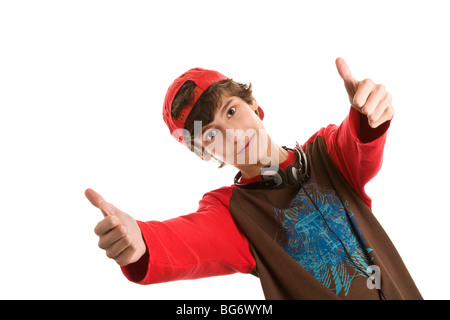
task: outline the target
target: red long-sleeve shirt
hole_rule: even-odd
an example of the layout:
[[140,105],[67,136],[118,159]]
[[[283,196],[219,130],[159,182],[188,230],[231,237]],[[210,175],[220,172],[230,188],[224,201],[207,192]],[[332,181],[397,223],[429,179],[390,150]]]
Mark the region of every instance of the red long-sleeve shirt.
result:
[[[157,283],[185,279],[190,279],[229,274],[237,272],[250,273],[255,267],[255,260],[250,250],[249,243],[245,235],[240,232],[231,215],[229,205],[234,184],[208,192],[203,197],[196,212],[161,222],[157,221],[138,222],[148,250],[138,262],[121,268],[124,275],[131,281],[141,284]],[[336,166],[352,187],[367,205],[371,208],[371,200],[365,192],[364,187],[377,173],[381,167],[383,150],[390,121],[375,129],[368,126],[366,117],[352,108],[340,126],[330,125],[317,131],[302,147],[304,149],[307,142],[313,141],[319,135],[325,140],[328,152]],[[289,151],[288,158],[279,165],[284,169],[295,160],[294,151]],[[245,183],[261,179],[258,176],[240,180]]]

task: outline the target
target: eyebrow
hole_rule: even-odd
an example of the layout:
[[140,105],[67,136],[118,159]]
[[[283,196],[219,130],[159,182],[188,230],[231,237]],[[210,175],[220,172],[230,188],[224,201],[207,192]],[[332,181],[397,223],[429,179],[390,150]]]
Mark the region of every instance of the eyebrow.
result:
[[[234,101],[234,97],[232,97],[225,103],[226,104],[222,106],[219,112],[222,115],[230,104]],[[206,125],[202,131],[202,134],[210,128],[212,126],[209,124],[207,125]]]
[[234,97],[231,97],[228,101],[221,109],[220,113],[223,114],[227,108],[230,104],[231,103],[234,101]]

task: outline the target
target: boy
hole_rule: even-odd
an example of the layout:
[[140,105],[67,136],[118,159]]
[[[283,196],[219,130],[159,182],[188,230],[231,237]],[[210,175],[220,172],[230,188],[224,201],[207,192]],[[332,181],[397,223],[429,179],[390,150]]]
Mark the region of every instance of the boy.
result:
[[152,221],[146,222],[138,221],[109,203],[93,190],[87,189],[85,193],[90,202],[102,211],[104,218],[94,229],[99,238],[99,246],[120,265],[125,276],[131,281],[142,284],[148,284],[183,279],[189,279],[242,272],[259,276],[266,299],[423,299],[395,248],[370,210],[371,200],[364,191],[364,186],[380,170],[387,129],[393,116],[392,98],[382,85],[375,84],[369,79],[358,81],[353,78],[349,68],[342,58],[337,58],[336,65],[348,93],[351,105],[350,112],[340,126],[330,125],[317,131],[307,142],[292,149],[278,146],[265,131],[262,121],[264,113],[252,95],[251,86],[237,83],[215,71],[196,68],[189,70],[174,81],[166,94],[163,111],[163,117],[173,136],[205,160],[213,158],[223,164],[231,164],[239,170],[234,184],[207,192],[200,201],[197,212],[162,222]]

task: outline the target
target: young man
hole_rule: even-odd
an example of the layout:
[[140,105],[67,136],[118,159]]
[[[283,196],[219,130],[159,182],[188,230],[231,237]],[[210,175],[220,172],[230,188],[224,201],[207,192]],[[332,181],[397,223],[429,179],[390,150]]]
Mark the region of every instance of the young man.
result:
[[95,228],[100,247],[120,265],[125,276],[131,281],[144,284],[228,274],[237,272],[250,273],[259,276],[266,299],[422,299],[400,256],[371,211],[371,200],[364,191],[364,186],[380,170],[387,129],[393,116],[392,98],[384,87],[369,80],[355,81],[344,59],[338,58],[335,63],[348,93],[351,105],[350,112],[340,126],[330,125],[317,131],[307,142],[292,149],[278,146],[265,131],[262,121],[264,113],[252,95],[251,87],[237,83],[215,71],[195,68],[188,71],[175,80],[169,88],[164,101],[163,117],[173,136],[205,160],[214,158],[223,164],[231,164],[239,170],[234,184],[205,193],[196,212],[165,221],[137,221],[108,202],[90,188],[84,192],[92,204],[103,212],[104,218]]

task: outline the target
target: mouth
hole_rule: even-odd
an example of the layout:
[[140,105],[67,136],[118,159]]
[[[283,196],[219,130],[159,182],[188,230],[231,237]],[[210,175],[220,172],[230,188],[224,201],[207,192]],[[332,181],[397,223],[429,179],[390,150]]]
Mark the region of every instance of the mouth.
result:
[[240,154],[244,152],[248,152],[256,134],[252,135],[248,140],[248,141],[237,154]]

